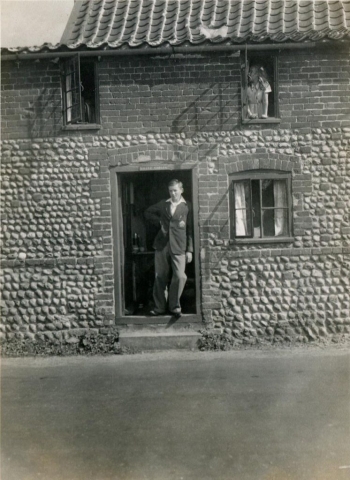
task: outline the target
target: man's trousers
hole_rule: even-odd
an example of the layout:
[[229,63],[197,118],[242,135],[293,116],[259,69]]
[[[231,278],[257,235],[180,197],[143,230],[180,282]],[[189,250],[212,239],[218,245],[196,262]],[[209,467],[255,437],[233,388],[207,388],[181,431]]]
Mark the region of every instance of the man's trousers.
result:
[[187,279],[185,272],[186,260],[186,254],[174,255],[169,248],[169,244],[167,244],[163,250],[156,250],[155,255],[155,280],[153,290],[153,295],[155,306],[155,311],[158,313],[162,313],[166,312],[167,308],[166,292],[170,278],[170,274],[172,273],[170,285],[168,291],[168,306],[171,313],[180,313],[181,311],[180,299]]

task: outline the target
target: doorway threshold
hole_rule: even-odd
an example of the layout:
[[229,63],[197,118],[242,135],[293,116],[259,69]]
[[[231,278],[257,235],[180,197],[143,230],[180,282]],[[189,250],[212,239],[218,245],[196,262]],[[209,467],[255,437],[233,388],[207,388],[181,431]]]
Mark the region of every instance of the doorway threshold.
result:
[[193,351],[198,350],[198,341],[201,337],[200,332],[190,331],[172,331],[168,332],[142,331],[135,331],[133,332],[127,331],[120,332],[119,343],[121,347],[125,347],[131,349],[135,352],[148,352],[166,350],[191,350]]
[[166,325],[170,323],[183,324],[202,323],[202,316],[199,314],[184,314],[177,320],[174,315],[168,314],[169,315],[149,316],[142,316],[132,315],[128,316],[118,317],[115,320],[116,325],[126,325],[133,324],[144,325],[148,325],[162,324]]

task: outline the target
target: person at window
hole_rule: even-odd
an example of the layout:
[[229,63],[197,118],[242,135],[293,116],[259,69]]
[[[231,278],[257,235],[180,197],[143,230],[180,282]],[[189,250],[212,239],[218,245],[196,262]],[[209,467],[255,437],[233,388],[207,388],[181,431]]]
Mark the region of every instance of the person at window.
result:
[[81,91],[82,95],[81,97],[82,105],[83,119],[83,123],[95,123],[95,117],[94,98],[94,94],[95,94],[94,90],[90,91],[89,90],[84,88],[83,84],[81,82]]
[[265,70],[262,65],[253,65],[249,70],[248,76],[247,99],[248,108],[247,110],[248,118],[252,119],[261,118],[263,119],[268,117],[268,95],[272,90]]
[[[180,300],[187,278],[185,271],[186,263],[192,262],[193,244],[191,205],[184,199],[182,195],[184,191],[182,182],[176,179],[169,181],[168,187],[170,198],[162,201],[148,208],[145,212],[145,219],[161,227],[155,238],[153,245],[155,252],[155,278],[153,290],[153,296],[155,307],[150,313],[154,316],[165,314],[167,309],[167,300],[170,313],[174,314],[176,318],[181,318],[181,309]],[[171,275],[169,290],[168,285]]]

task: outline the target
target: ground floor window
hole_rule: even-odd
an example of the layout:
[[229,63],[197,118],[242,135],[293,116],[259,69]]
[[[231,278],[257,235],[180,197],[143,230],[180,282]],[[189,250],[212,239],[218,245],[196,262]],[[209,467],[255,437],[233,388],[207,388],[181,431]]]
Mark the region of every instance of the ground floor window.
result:
[[243,239],[283,238],[290,237],[292,228],[291,223],[292,218],[291,211],[291,182],[290,175],[283,174],[279,174],[275,172],[248,172],[246,175],[231,176],[231,237],[236,240]]

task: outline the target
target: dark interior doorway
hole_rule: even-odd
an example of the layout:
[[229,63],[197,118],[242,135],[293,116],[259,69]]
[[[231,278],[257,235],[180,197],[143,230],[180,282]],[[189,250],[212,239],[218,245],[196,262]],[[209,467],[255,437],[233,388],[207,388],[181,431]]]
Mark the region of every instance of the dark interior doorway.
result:
[[[130,316],[148,316],[150,311],[153,307],[154,257],[153,241],[158,231],[156,227],[145,220],[144,213],[147,208],[163,199],[169,198],[168,188],[167,186],[170,180],[175,178],[181,181],[184,187],[184,198],[193,204],[192,170],[169,170],[167,171],[131,172],[118,174],[121,197],[122,241],[122,277],[123,315]],[[193,255],[193,261],[186,266],[187,282],[181,300],[183,314],[196,314],[196,271],[195,267],[196,255]]]

